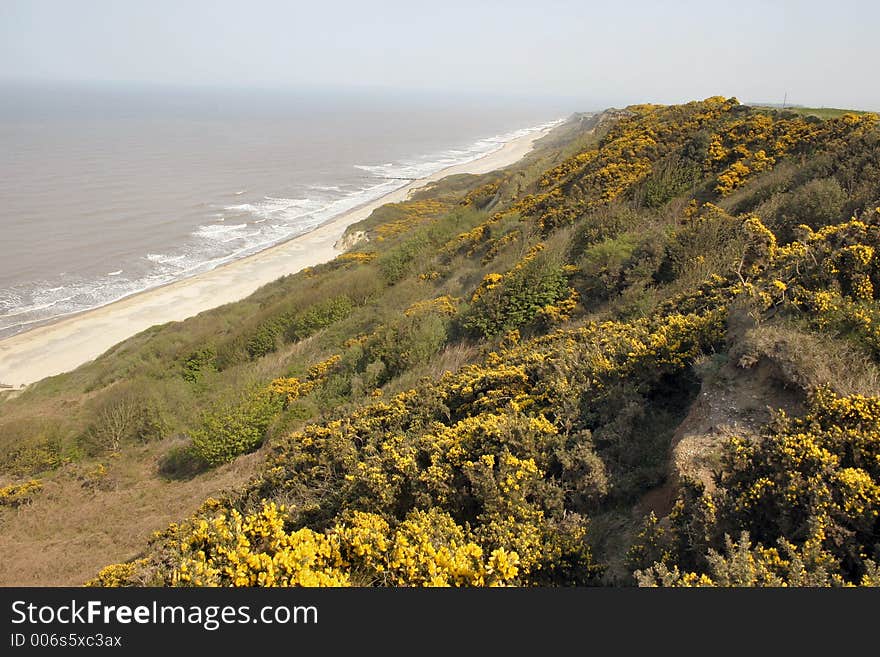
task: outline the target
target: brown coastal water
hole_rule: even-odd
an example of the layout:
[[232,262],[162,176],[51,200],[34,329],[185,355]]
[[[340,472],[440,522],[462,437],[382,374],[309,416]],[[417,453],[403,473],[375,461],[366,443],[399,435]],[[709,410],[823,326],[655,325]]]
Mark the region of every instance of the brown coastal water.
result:
[[476,101],[438,102],[436,98],[324,92],[305,94],[254,92],[171,90],[116,87],[7,87],[0,92],[0,339],[58,317],[103,305],[125,296],[209,269],[309,231],[340,213],[453,164],[472,160],[496,149],[508,141],[565,115],[559,106]]

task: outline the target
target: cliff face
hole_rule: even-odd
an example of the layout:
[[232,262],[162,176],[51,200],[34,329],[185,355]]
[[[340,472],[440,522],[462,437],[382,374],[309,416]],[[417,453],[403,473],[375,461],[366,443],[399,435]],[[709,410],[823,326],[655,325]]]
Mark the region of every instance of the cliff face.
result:
[[256,458],[259,474],[237,490],[209,500],[190,518],[153,539],[142,559],[109,567],[93,583],[462,585],[711,584],[724,585],[872,583],[876,578],[880,492],[878,286],[880,282],[880,136],[875,115],[845,114],[823,121],[740,105],[736,100],[718,97],[678,106],[641,105],[571,118],[516,167],[480,176],[457,176],[374,213],[345,236],[337,260],[264,288],[255,298],[179,327],[157,330],[153,343],[133,343],[93,370],[92,390],[112,379],[141,401],[146,398],[118,362],[161,353],[164,368],[154,387],[192,409],[169,413],[182,437],[163,466],[168,477],[206,477],[203,467]]
[[333,247],[339,251],[346,252],[361,244],[370,241],[364,230],[355,230],[353,231],[347,231]]

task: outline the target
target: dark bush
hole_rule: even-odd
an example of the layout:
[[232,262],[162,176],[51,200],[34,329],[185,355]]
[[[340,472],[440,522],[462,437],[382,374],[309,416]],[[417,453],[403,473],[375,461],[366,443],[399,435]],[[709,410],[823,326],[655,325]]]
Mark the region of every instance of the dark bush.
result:
[[354,308],[352,300],[347,295],[340,295],[315,304],[300,313],[296,313],[290,321],[285,333],[285,337],[288,341],[293,342],[303,339],[332,324],[349,316]]
[[825,178],[810,181],[789,193],[781,205],[775,224],[784,242],[791,239],[794,227],[803,224],[815,229],[842,219],[841,215],[847,196],[839,183],[833,178]]
[[492,337],[514,329],[525,327],[534,320],[542,309],[562,300],[570,295],[568,280],[561,265],[541,259],[529,263],[524,267],[507,274],[499,285],[487,290],[478,297],[464,319],[463,326],[466,332],[479,337]]
[[190,382],[195,383],[201,380],[203,373],[217,370],[216,363],[217,354],[216,349],[212,346],[207,346],[192,352],[187,356],[183,364],[183,371],[182,375],[184,379]]

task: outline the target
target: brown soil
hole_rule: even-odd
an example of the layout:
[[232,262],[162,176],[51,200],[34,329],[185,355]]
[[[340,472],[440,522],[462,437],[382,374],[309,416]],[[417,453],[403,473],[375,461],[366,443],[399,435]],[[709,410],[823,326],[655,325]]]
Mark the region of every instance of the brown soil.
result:
[[663,485],[647,492],[638,503],[635,511],[642,515],[652,511],[659,517],[667,516],[675,502],[680,480],[685,477],[702,482],[710,490],[714,487],[713,472],[718,469],[721,444],[734,435],[747,438],[756,436],[760,427],[770,420],[773,410],[781,409],[792,415],[802,411],[803,393],[799,389],[785,384],[786,378],[773,361],[763,358],[749,368],[743,368],[729,362],[704,378],[700,392],[672,439],[669,479]]

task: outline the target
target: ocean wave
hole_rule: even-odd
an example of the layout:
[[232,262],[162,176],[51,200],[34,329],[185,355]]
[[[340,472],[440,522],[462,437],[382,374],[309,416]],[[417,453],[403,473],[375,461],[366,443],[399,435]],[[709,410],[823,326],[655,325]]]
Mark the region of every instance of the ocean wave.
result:
[[201,238],[216,239],[231,232],[239,231],[245,229],[248,225],[246,222],[241,224],[227,224],[219,225],[215,224],[209,225],[203,225],[196,229],[193,234],[194,235]]
[[0,337],[13,335],[36,325],[100,307],[144,290],[154,287],[156,283],[137,282],[122,280],[114,284],[103,284],[98,281],[81,280],[65,288],[69,294],[51,300],[46,298],[45,290],[34,289],[23,295],[27,301],[12,313],[0,314]]
[[13,308],[19,306],[22,302],[22,298],[21,296],[10,291],[0,290],[0,309]]
[[181,260],[187,256],[183,255],[178,255],[158,254],[148,253],[145,257],[148,261],[160,264],[170,264]]
[[224,210],[242,215],[249,215],[253,217],[264,219],[274,218],[283,213],[289,219],[308,214],[320,208],[321,200],[310,198],[284,198],[265,196],[262,200],[257,202],[226,206]]
[[157,267],[137,276],[127,277],[122,270],[115,274],[111,272],[99,278],[69,276],[64,286],[49,286],[45,281],[21,286],[14,292],[20,301],[12,312],[0,313],[0,338],[16,334],[46,321],[54,320],[103,306],[149,289],[177,280],[185,270],[168,264],[176,256],[163,256],[159,254],[149,254],[143,259]]
[[232,212],[252,212],[256,207],[249,203],[244,204],[232,205],[224,207],[226,210]]
[[48,309],[73,298],[72,296],[68,296],[48,302],[38,302],[23,306],[18,306],[14,311],[0,314],[0,319],[15,317]]
[[393,179],[422,178],[432,175],[450,167],[469,163],[503,148],[507,143],[534,133],[552,128],[562,123],[564,119],[557,120],[481,139],[462,147],[448,149],[417,158],[381,164],[355,164],[355,168],[366,172],[376,177]]

